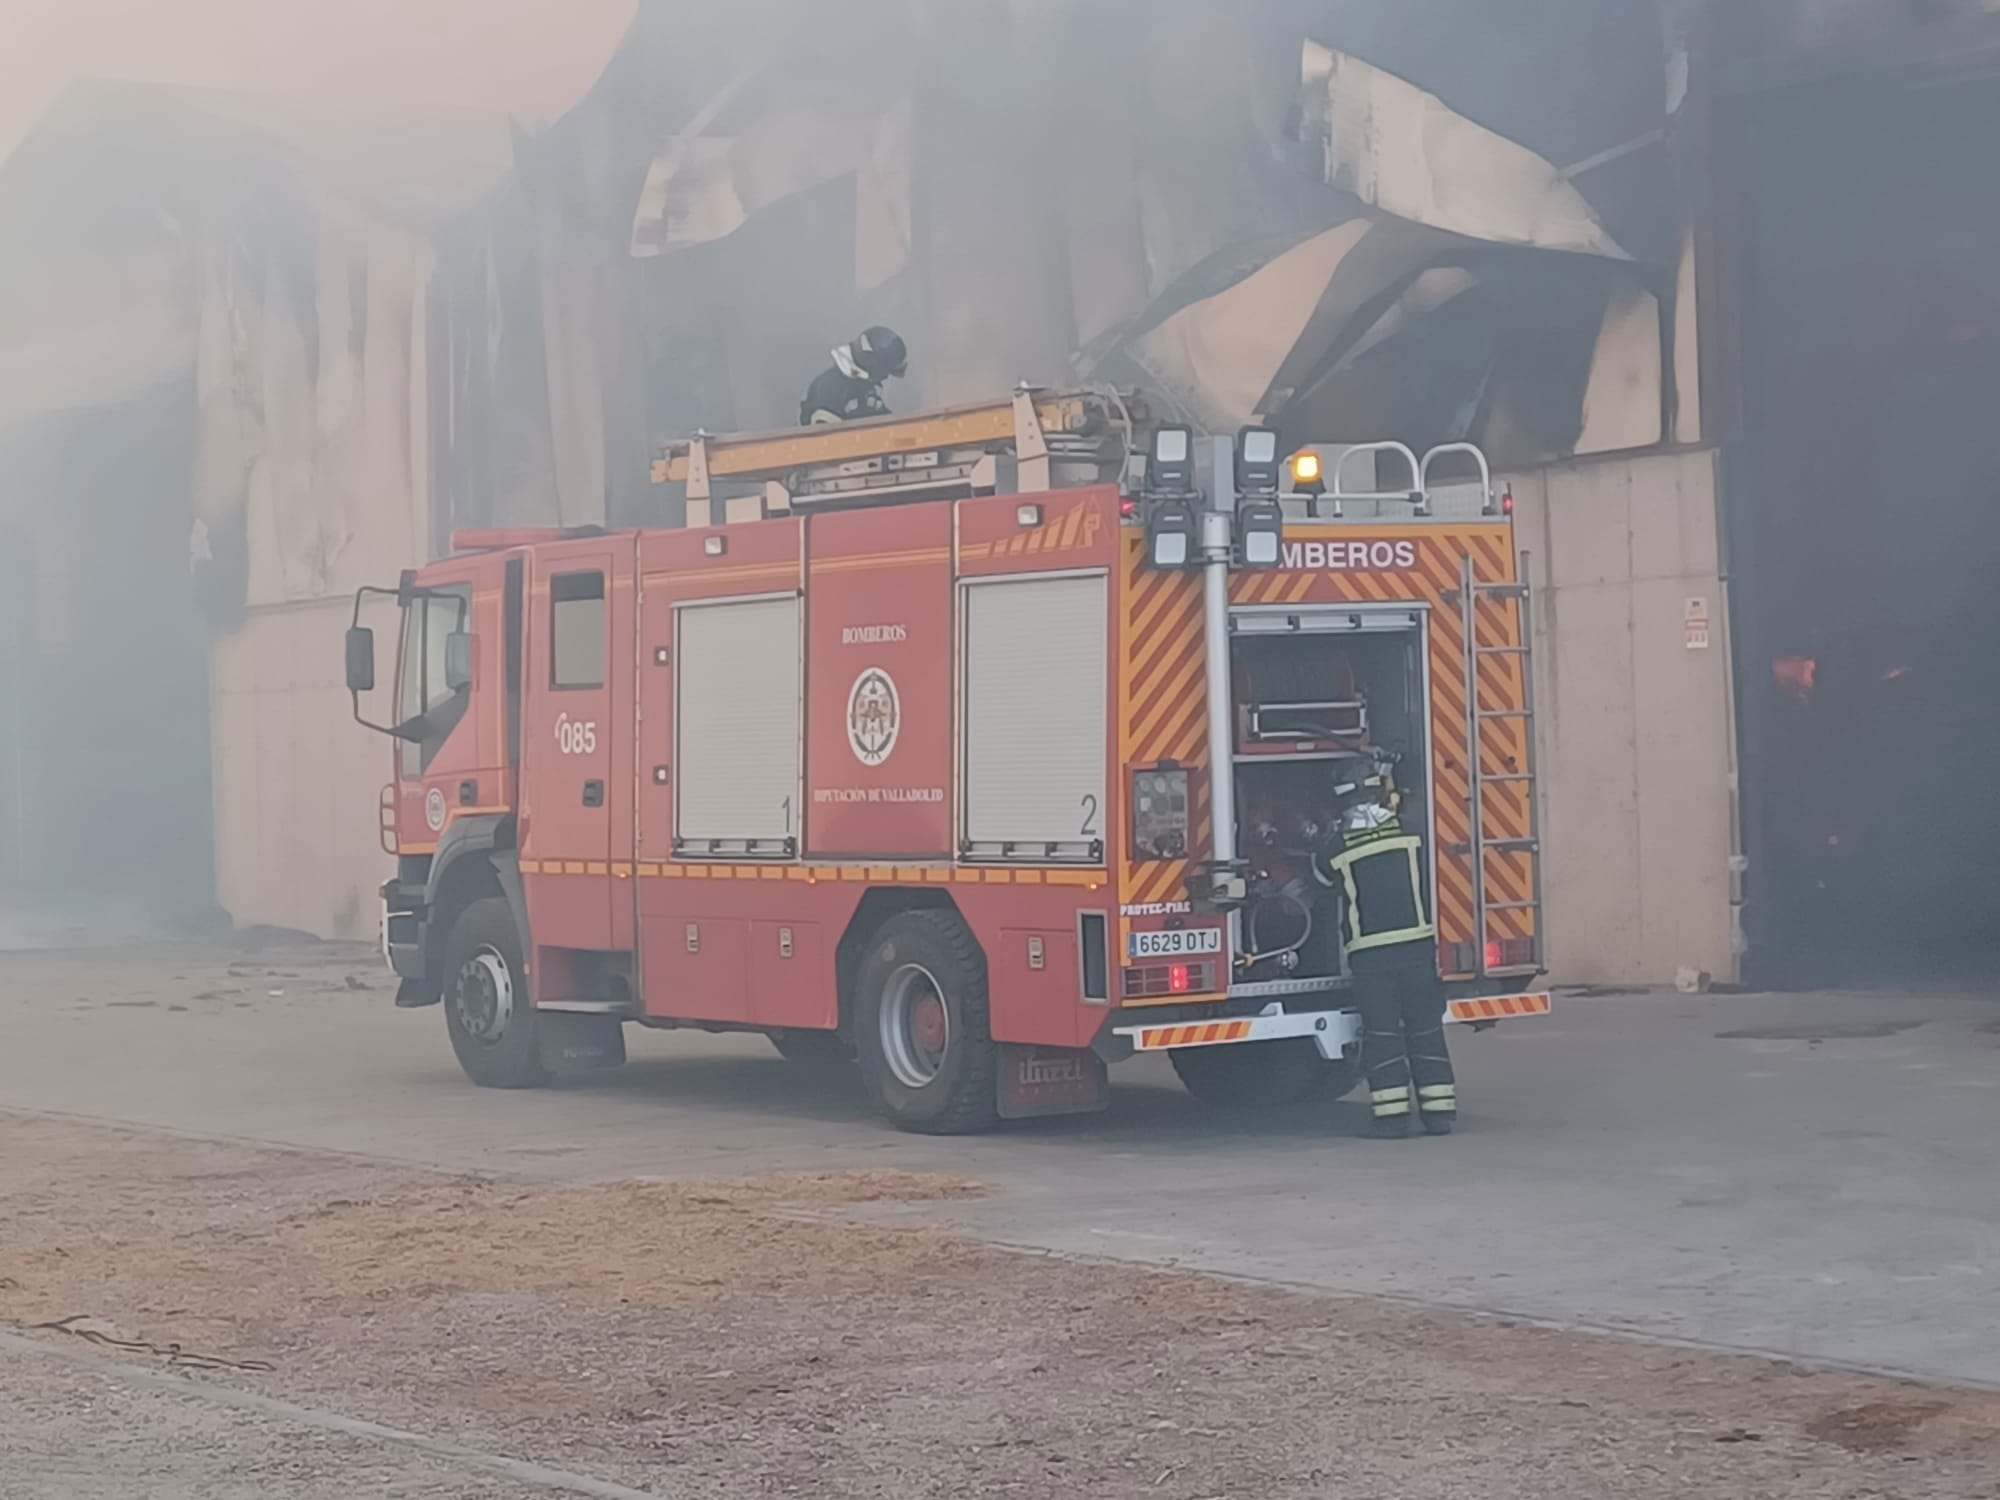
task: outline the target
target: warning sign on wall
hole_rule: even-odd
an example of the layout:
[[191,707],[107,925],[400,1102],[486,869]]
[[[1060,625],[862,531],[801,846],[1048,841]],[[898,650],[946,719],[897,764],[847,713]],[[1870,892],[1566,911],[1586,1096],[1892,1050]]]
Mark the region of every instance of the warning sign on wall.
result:
[[1710,644],[1710,625],[1708,601],[1705,597],[1687,597],[1684,604],[1684,643],[1687,650],[1707,650]]

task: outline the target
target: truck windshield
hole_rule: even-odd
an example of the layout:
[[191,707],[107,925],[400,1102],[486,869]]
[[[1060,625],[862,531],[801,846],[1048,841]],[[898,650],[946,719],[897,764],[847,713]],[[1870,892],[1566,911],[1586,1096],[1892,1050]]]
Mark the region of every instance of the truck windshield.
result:
[[447,685],[447,642],[454,633],[471,633],[471,590],[469,585],[436,586],[405,606],[400,658],[398,719],[406,725],[421,720],[421,735],[403,742],[402,773],[406,779],[421,775],[464,713],[470,690],[455,691]]

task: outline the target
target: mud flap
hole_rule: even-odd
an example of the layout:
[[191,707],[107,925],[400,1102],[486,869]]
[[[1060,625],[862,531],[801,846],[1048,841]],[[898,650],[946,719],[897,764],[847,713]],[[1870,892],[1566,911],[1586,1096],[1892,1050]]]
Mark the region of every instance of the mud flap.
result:
[[424,979],[405,977],[400,982],[395,997],[395,1007],[401,1009],[425,1008],[440,1003],[441,996],[437,988]]
[[1093,1051],[999,1044],[998,1110],[1003,1119],[1017,1119],[1103,1111],[1109,1103],[1108,1076],[1105,1064]]
[[551,1073],[566,1074],[622,1066],[626,1060],[623,1026],[620,1017],[541,1011],[536,1018],[542,1065]]

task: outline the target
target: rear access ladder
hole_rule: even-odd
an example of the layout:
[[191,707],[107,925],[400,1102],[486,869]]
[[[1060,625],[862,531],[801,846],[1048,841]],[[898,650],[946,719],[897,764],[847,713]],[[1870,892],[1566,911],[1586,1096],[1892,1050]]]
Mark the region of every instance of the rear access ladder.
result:
[[[1536,755],[1532,631],[1528,583],[1483,583],[1477,580],[1472,557],[1462,558],[1460,585],[1456,592],[1465,670],[1470,843],[1453,846],[1449,852],[1468,857],[1474,913],[1473,967],[1478,978],[1539,972],[1545,945]],[[1489,855],[1525,855],[1530,873],[1527,899],[1493,900],[1489,895]],[[1525,810],[1525,835],[1491,836],[1487,792],[1501,786],[1520,787]],[[1520,760],[1503,771],[1489,771],[1485,763],[1483,737],[1489,724],[1512,720],[1520,725]],[[1492,706],[1482,688],[1481,663],[1510,660],[1519,663],[1520,705]],[[1534,935],[1532,963],[1508,963],[1505,941],[1494,938],[1491,918],[1507,911],[1528,913],[1524,928]],[[1482,600],[1512,604],[1516,612],[1515,644],[1483,645],[1479,629],[1479,606]],[[1526,554],[1520,559],[1520,578],[1526,580]],[[1498,942],[1501,963],[1489,962]]]

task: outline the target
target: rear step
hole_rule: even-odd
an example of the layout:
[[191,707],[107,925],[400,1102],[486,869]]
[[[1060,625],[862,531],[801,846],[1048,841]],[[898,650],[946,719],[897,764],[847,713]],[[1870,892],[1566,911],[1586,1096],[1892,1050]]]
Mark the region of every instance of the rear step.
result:
[[[1284,1013],[1275,1002],[1257,1015],[1191,1021],[1129,1025],[1114,1028],[1114,1034],[1128,1038],[1137,1052],[1156,1052],[1252,1042],[1310,1038],[1328,1060],[1337,1059],[1359,1044],[1362,1029],[1358,1013],[1350,1009]],[[1549,1015],[1552,999],[1546,992],[1449,1001],[1446,1017],[1447,1022],[1484,1025],[1505,1019]]]

